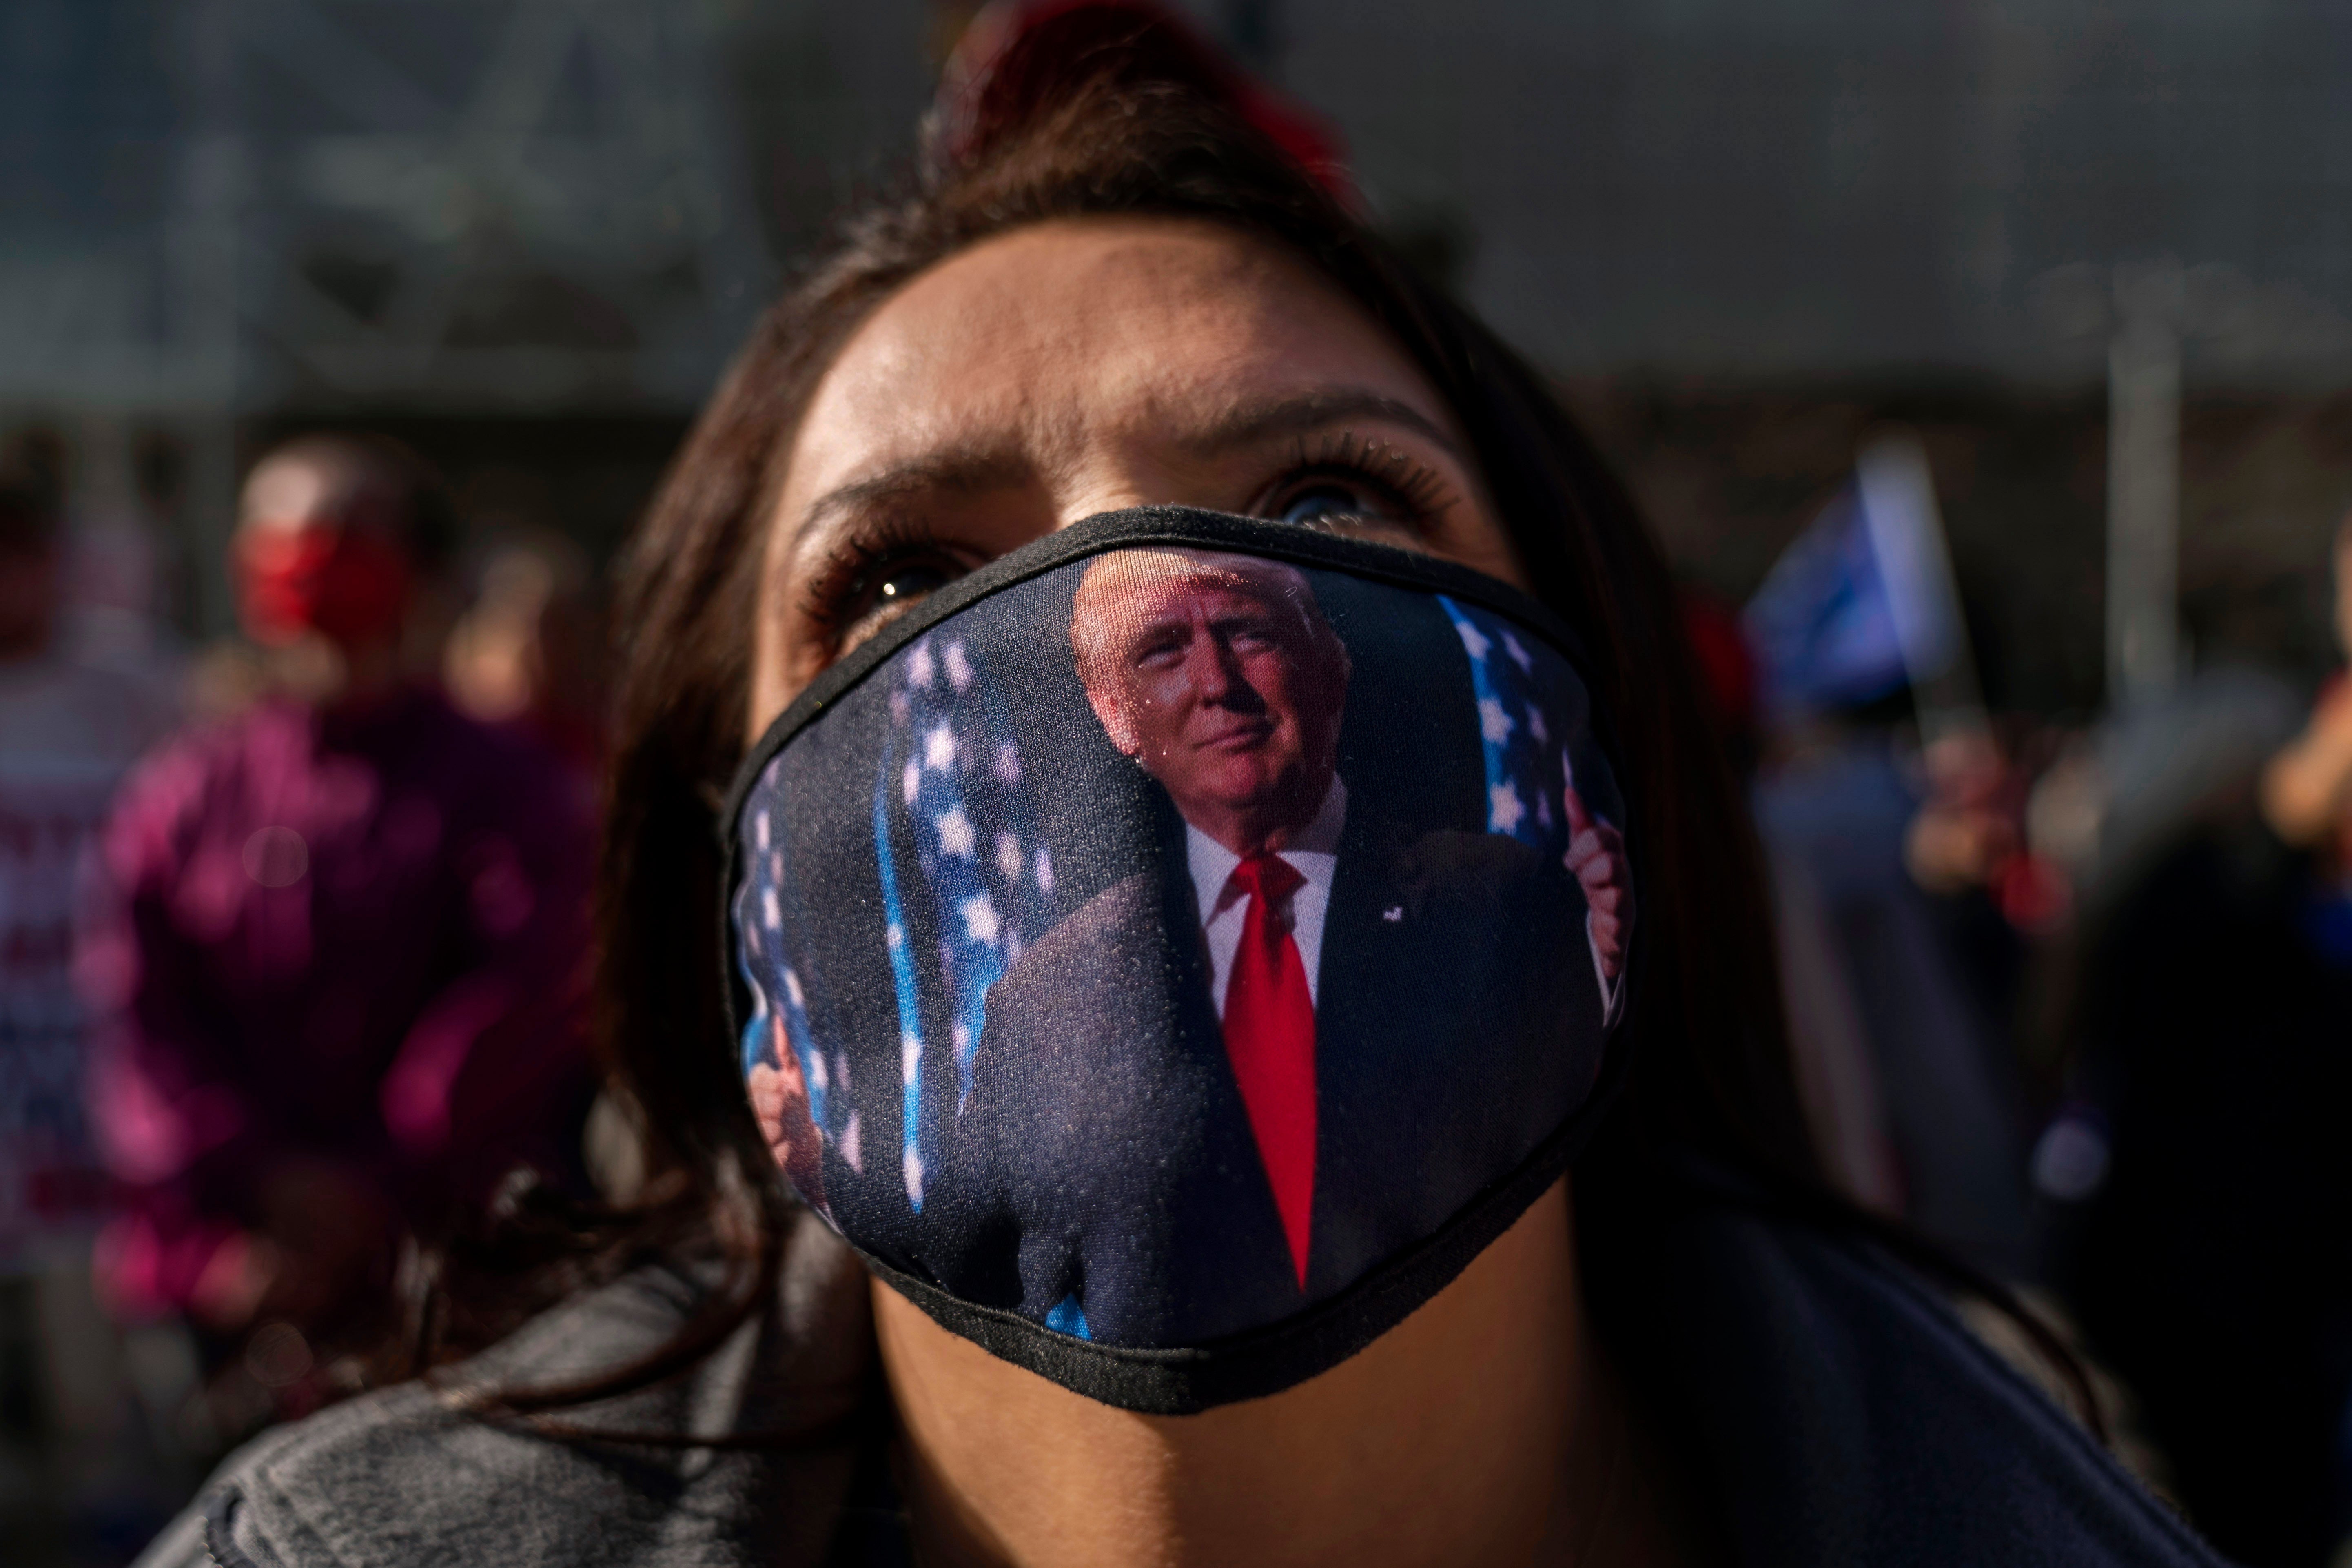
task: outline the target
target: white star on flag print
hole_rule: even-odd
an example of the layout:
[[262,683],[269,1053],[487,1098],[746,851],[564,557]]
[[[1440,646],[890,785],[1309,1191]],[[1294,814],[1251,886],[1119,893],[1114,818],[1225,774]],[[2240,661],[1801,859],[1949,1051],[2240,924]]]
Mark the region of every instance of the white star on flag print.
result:
[[1490,831],[1506,836],[1514,836],[1526,815],[1525,805],[1515,786],[1508,784],[1498,784],[1489,787],[1489,816]]
[[985,895],[965,899],[959,907],[967,940],[981,944],[992,946],[997,942],[1000,928],[994,907]]
[[938,814],[933,820],[940,851],[944,854],[968,859],[971,858],[976,842],[976,832],[960,803]]
[[1473,663],[1483,663],[1486,658],[1492,642],[1455,607],[1451,601],[1441,601],[1446,604],[1455,629]]

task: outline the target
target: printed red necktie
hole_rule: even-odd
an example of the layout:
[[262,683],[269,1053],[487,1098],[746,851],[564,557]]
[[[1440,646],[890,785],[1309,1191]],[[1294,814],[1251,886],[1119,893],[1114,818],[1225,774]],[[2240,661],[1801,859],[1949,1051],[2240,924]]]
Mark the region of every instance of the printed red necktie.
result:
[[1315,1016],[1304,963],[1290,931],[1289,896],[1305,882],[1299,871],[1272,854],[1259,854],[1240,861],[1228,882],[1250,900],[1228,981],[1223,1020],[1225,1045],[1286,1236],[1302,1290],[1307,1279],[1317,1134]]

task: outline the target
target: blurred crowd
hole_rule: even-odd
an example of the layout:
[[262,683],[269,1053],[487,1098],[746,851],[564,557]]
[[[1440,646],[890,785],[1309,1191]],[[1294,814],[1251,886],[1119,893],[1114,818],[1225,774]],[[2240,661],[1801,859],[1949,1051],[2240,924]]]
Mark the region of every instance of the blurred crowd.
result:
[[[1984,709],[1958,595],[1906,561],[1941,556],[1932,492],[1902,517],[1866,471],[1781,558],[1738,616],[1695,601],[1691,622],[1735,757],[1747,767],[1776,899],[1782,976],[1805,1108],[1827,1171],[1854,1200],[1904,1219],[1990,1279],[2010,1285],[2089,1362],[2120,1452],[2232,1559],[2263,1564],[2340,1563],[2352,1543],[2352,1169],[2340,1131],[2352,1089],[2352,694],[2341,668],[2308,700],[2282,672],[2216,665],[2160,695],[2076,724]],[[2332,561],[2339,652],[2352,652],[2352,519]]]
[[[41,1562],[125,1561],[230,1445],[400,1370],[436,1253],[532,1187],[589,1194],[595,1087],[584,1018],[602,673],[597,574],[581,549],[554,532],[461,540],[438,479],[413,451],[366,434],[310,435],[262,454],[247,473],[229,553],[240,635],[213,648],[182,647],[157,614],[138,534],[78,492],[67,444],[30,431],[0,455],[0,1522]],[[2307,699],[2277,673],[2208,668],[2163,699],[2074,725],[1988,709],[1977,692],[1964,608],[1936,564],[1932,490],[1901,521],[1883,471],[1833,501],[1743,607],[1691,595],[1686,624],[1734,763],[1749,781],[1777,905],[1782,975],[1807,1114],[1831,1179],[1857,1202],[1909,1222],[1989,1279],[2016,1289],[2093,1363],[2124,1452],[2228,1552],[2253,1563],[2326,1563],[2352,1531],[2352,1179],[2337,1135],[2352,1070],[2352,682],[2340,672]],[[2333,561],[2340,639],[2352,650],[2352,524]]]
[[503,537],[458,551],[449,500],[432,468],[397,443],[364,435],[311,435],[266,452],[246,475],[228,559],[241,636],[211,649],[181,649],[139,593],[89,591],[156,577],[120,563],[152,541],[131,521],[95,519],[65,442],[27,431],[0,462],[0,1525],[12,1561],[124,1562],[236,1441],[401,1370],[423,1279],[439,1250],[531,1184],[586,1194],[583,1133],[595,1092],[583,1021],[598,727],[596,611],[585,561],[561,537]]

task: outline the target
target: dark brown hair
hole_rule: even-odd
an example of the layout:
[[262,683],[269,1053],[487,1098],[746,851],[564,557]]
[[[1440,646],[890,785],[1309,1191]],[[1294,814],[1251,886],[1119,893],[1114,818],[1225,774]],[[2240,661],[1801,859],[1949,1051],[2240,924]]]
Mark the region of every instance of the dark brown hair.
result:
[[1788,1213],[1874,1232],[1941,1275],[2000,1294],[1897,1230],[1832,1198],[1817,1173],[1793,1088],[1759,849],[1742,798],[1706,716],[1666,568],[1630,496],[1533,372],[1463,310],[1413,275],[1344,203],[1187,69],[1153,70],[1149,23],[1025,81],[1025,98],[934,131],[910,193],[856,209],[835,245],[766,316],[698,423],[624,561],[618,619],[620,670],[599,909],[603,1038],[614,1087],[639,1110],[668,1183],[659,1212],[675,1222],[712,1214],[745,1269],[745,1288],[657,1354],[596,1383],[505,1401],[516,1415],[638,1385],[687,1365],[753,1310],[777,1266],[789,1204],[749,1110],[723,1016],[719,803],[743,752],[763,539],[798,420],[841,344],[876,307],[919,272],[985,237],[1044,221],[1149,214],[1211,221],[1297,253],[1381,323],[1455,412],[1537,595],[1580,631],[1622,763],[1643,909],[1631,1077],[1605,1135],[1579,1165],[1579,1211],[1641,1188],[1652,1153],[1668,1146],[1699,1156]]

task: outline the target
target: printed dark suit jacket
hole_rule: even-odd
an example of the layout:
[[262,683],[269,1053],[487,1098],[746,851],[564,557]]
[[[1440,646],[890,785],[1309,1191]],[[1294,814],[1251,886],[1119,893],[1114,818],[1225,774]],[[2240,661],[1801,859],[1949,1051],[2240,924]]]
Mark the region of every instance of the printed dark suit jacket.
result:
[[990,993],[971,1095],[957,1121],[953,1163],[930,1200],[957,1210],[932,1232],[971,1243],[947,1261],[940,1283],[957,1295],[1040,1320],[1072,1298],[1099,1343],[1188,1346],[1273,1321],[1339,1291],[1383,1259],[1430,1235],[1479,1190],[1505,1176],[1582,1100],[1598,1070],[1601,1005],[1577,882],[1547,857],[1508,837],[1444,830],[1408,840],[1377,817],[1354,816],[1341,838],[1319,960],[1317,1032],[1318,1156],[1307,1281],[1303,1295],[1223,1043],[1194,891],[1181,861],[1116,882],[1042,938]]

